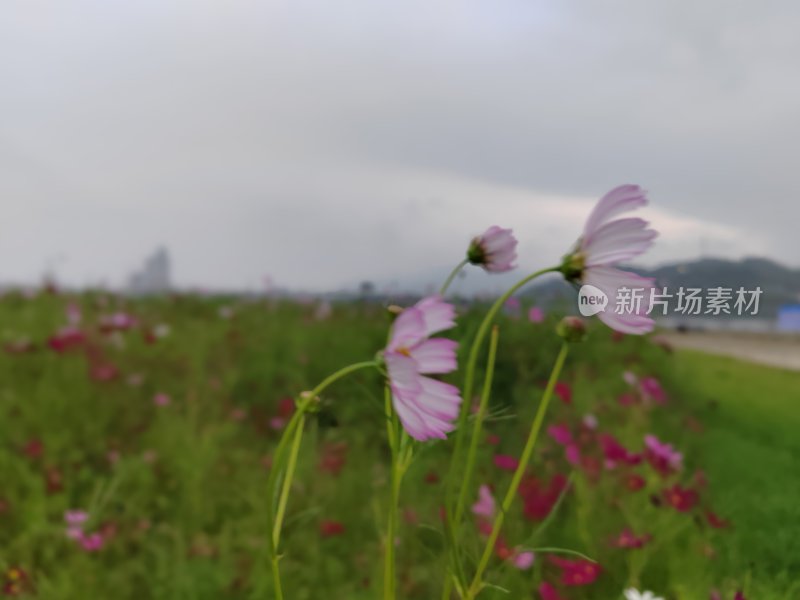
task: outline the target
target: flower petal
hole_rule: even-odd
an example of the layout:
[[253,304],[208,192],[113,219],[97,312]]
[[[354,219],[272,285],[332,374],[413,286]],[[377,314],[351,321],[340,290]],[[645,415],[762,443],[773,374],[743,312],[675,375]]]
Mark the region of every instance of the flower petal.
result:
[[496,508],[496,503],[489,487],[485,484],[480,486],[479,491],[479,500],[472,505],[472,512],[476,515],[485,517],[489,519],[493,519]]
[[438,374],[449,373],[456,370],[457,366],[456,357],[456,350],[459,344],[453,340],[442,338],[435,338],[426,340],[415,346],[410,349],[411,357],[417,362],[417,369],[419,373]]
[[424,335],[429,336],[440,331],[451,328],[455,326],[455,309],[453,305],[445,302],[440,296],[436,295],[422,299],[413,307],[420,311],[424,324]]
[[398,389],[392,384],[393,406],[405,430],[411,437],[419,441],[424,441],[435,436],[435,432],[432,432],[429,426],[418,410],[413,399],[414,393]]
[[418,409],[425,414],[441,420],[454,420],[458,415],[462,400],[458,388],[450,384],[426,377],[419,377],[418,382],[423,390],[415,399]]
[[384,356],[390,381],[391,387],[400,391],[414,394],[418,394],[422,391],[422,387],[420,383],[421,378],[417,369],[416,362],[412,358],[398,353],[387,351]]
[[[586,268],[583,284],[593,285],[603,291],[609,299],[607,307],[597,315],[599,319],[614,330],[629,334],[640,335],[653,330],[655,323],[646,314],[650,298],[650,291],[654,284],[654,279],[642,277],[634,273],[624,271],[610,267],[596,267]],[[629,311],[617,312],[618,291],[622,288],[627,288],[631,290],[642,290],[642,296],[638,309]]]
[[601,226],[617,215],[647,205],[646,193],[638,185],[626,184],[613,189],[600,199],[587,220],[584,229],[584,237],[588,238]]
[[642,219],[634,218],[616,220],[605,224],[583,239],[582,250],[586,257],[586,267],[617,263],[621,261],[629,260],[645,252],[652,244],[658,233],[654,230],[647,228],[648,222]]
[[520,552],[514,555],[512,562],[516,568],[522,570],[526,570],[530,568],[533,564],[534,560],[534,553],[529,551],[523,551],[525,552]]
[[393,351],[403,347],[407,348],[419,343],[427,337],[425,321],[422,311],[415,307],[411,307],[403,310],[395,320],[392,326],[387,351]]

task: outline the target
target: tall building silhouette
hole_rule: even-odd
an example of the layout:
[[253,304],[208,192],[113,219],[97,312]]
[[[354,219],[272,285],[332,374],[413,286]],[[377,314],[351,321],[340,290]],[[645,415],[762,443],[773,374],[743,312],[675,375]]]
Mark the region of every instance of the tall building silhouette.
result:
[[170,260],[168,252],[166,248],[161,246],[154,254],[147,258],[142,269],[133,273],[130,278],[128,288],[129,292],[133,294],[151,294],[167,292],[171,288],[170,280]]

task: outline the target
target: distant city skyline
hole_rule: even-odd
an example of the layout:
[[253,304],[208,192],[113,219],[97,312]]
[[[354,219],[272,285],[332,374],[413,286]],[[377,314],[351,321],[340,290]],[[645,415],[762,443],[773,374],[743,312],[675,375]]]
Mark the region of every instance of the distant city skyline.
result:
[[662,234],[642,263],[649,266],[706,255],[733,258],[762,256],[799,268],[800,181],[794,164],[800,152],[800,35],[800,6],[790,1],[733,7],[722,1],[642,4],[631,0],[609,0],[598,4],[447,2],[434,5],[413,0],[397,5],[348,0],[343,3],[155,0],[126,3],[9,0],[0,23],[0,207],[0,281],[36,283],[48,271],[70,285],[105,283],[119,289],[157,246],[169,247],[174,285],[261,289],[266,276],[278,287],[316,291],[336,289],[363,281],[399,281],[448,268],[460,259],[471,237],[493,224],[514,228],[520,242],[520,269],[553,263],[571,246],[596,199],[619,183],[637,183],[649,190],[652,205],[643,213]]

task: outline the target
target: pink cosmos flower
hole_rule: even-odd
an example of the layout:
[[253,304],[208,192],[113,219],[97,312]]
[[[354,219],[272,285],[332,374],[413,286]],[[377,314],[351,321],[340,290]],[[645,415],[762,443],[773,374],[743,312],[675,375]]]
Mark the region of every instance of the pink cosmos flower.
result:
[[68,305],[65,312],[66,312],[67,320],[70,326],[75,327],[79,326],[81,321],[82,315],[81,310],[79,305],[73,302]]
[[528,316],[529,321],[535,323],[541,323],[544,319],[544,311],[539,307],[534,306],[529,309]]
[[564,446],[572,442],[572,434],[568,425],[561,423],[563,424],[553,424],[547,427],[547,432],[550,437],[560,445]]
[[603,450],[607,468],[612,469],[619,463],[631,465],[636,465],[640,463],[642,459],[642,455],[629,452],[625,447],[621,445],[615,437],[610,434],[604,433],[599,436],[599,442]]
[[696,505],[699,500],[699,495],[696,490],[689,488],[685,488],[676,483],[674,486],[663,491],[663,497],[670,506],[680,512],[688,512]]
[[66,535],[69,538],[76,541],[85,552],[95,552],[100,550],[104,545],[105,539],[102,533],[98,532],[86,534],[83,528],[89,517],[85,511],[77,510],[69,510],[64,513],[64,518],[67,525]]
[[471,509],[473,514],[490,519],[494,518],[496,507],[496,502],[488,485],[481,485],[479,489],[479,498],[477,502],[473,504]]
[[278,414],[269,420],[270,427],[275,430],[279,430],[283,428],[294,413],[295,407],[294,399],[290,397],[283,397],[278,404]]
[[79,542],[83,550],[87,552],[97,552],[103,548],[105,541],[103,535],[98,532],[87,534],[80,534]]
[[557,443],[564,447],[566,460],[574,466],[578,466],[581,461],[580,447],[574,440],[570,428],[565,424],[555,424],[549,426],[547,430],[548,435]]
[[92,380],[100,382],[106,382],[115,380],[120,374],[116,366],[109,362],[104,361],[101,359],[96,359],[91,362],[89,370],[89,375]]
[[66,523],[70,526],[82,526],[88,519],[88,515],[85,511],[77,510],[69,510],[64,513],[64,518]]
[[553,476],[547,483],[534,477],[529,477],[523,480],[519,488],[519,493],[524,502],[523,515],[528,519],[534,521],[542,521],[548,516],[567,487],[568,481],[566,477],[560,473]]
[[653,377],[643,377],[639,384],[640,390],[644,399],[653,401],[659,404],[664,404],[667,400],[666,393],[657,379]]
[[602,572],[602,568],[598,563],[583,559],[572,560],[563,558],[556,556],[550,556],[550,561],[555,565],[561,569],[561,583],[566,586],[581,586],[593,583],[599,576]]
[[341,522],[333,520],[323,520],[320,524],[320,534],[322,538],[328,538],[338,536],[344,534],[345,530],[345,526]]
[[[510,562],[516,568],[520,570],[527,570],[532,566],[535,559],[534,553],[530,551],[525,551],[518,547],[511,548],[507,546],[504,540],[501,538],[497,540],[495,551],[498,557],[502,560]],[[491,531],[491,526],[488,530]]]
[[138,322],[134,316],[128,313],[122,312],[117,312],[117,313],[102,316],[99,321],[101,331],[107,333],[113,331],[125,331],[136,326]]
[[581,464],[581,460],[580,447],[574,443],[569,443],[565,448],[565,456],[568,463],[574,466],[578,466]]
[[649,434],[644,437],[645,443],[645,456],[649,463],[660,473],[666,476],[681,469],[683,457],[681,453],[676,451],[671,444],[661,442],[655,435]]
[[626,528],[617,536],[613,543],[618,548],[637,549],[642,547],[649,542],[653,538],[648,533],[641,536],[636,536],[630,528]]
[[157,406],[161,407],[166,406],[170,404],[171,400],[170,396],[164,393],[156,393],[153,398],[153,403]]
[[515,268],[514,262],[517,257],[516,251],[517,241],[513,235],[511,229],[504,229],[498,226],[491,226],[482,234],[472,240],[467,253],[467,259],[472,264],[482,266],[487,272],[505,272]]
[[499,469],[512,472],[516,470],[519,465],[518,459],[510,455],[497,454],[493,457],[493,461],[495,466]]
[[634,387],[638,384],[638,379],[636,375],[632,371],[624,371],[622,376],[624,381],[630,386]]
[[431,296],[421,300],[414,306],[406,309],[399,315],[392,326],[389,342],[384,353],[394,408],[403,426],[410,436],[420,441],[436,438],[445,439],[447,433],[454,429],[453,422],[458,415],[461,399],[458,387],[424,376],[428,374],[444,374],[456,370],[456,342],[445,338],[429,338],[431,334],[454,327],[455,308],[438,296]]
[[83,525],[88,519],[88,515],[86,512],[79,510],[69,510],[64,513],[64,519],[67,525],[66,535],[71,539],[79,540],[83,533]]
[[505,313],[510,317],[514,319],[519,318],[520,314],[521,304],[519,299],[515,297],[510,297],[504,304]]
[[722,529],[730,527],[730,521],[722,518],[713,511],[708,509],[705,514],[706,519],[711,527],[717,529]]
[[559,381],[554,385],[554,392],[558,397],[564,404],[572,404],[572,390],[569,384]]
[[64,327],[48,339],[48,346],[53,350],[60,353],[82,346],[86,341],[86,336],[79,328],[71,327]]
[[[630,260],[644,253],[652,244],[657,232],[648,228],[648,222],[638,218],[615,219],[619,214],[647,205],[646,193],[637,185],[622,185],[608,192],[597,204],[587,220],[582,235],[573,251],[565,257],[561,270],[567,279],[598,288],[609,298],[609,305],[597,315],[606,325],[619,332],[631,334],[642,334],[653,330],[654,321],[645,315],[650,292],[655,280],[617,269],[618,263]],[[617,311],[622,289],[642,291],[639,306],[631,305],[622,307],[629,310]]]
[[559,594],[555,587],[551,584],[547,582],[544,582],[540,584],[538,591],[542,600],[566,600],[563,596]]

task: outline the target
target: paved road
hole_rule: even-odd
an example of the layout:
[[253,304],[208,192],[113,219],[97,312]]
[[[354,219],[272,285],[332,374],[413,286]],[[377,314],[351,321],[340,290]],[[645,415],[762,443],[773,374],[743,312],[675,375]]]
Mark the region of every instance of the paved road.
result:
[[676,348],[686,348],[698,350],[710,353],[730,356],[758,363],[794,370],[800,371],[800,336],[753,333],[713,332],[704,331],[683,333],[673,332],[662,332],[661,336]]

